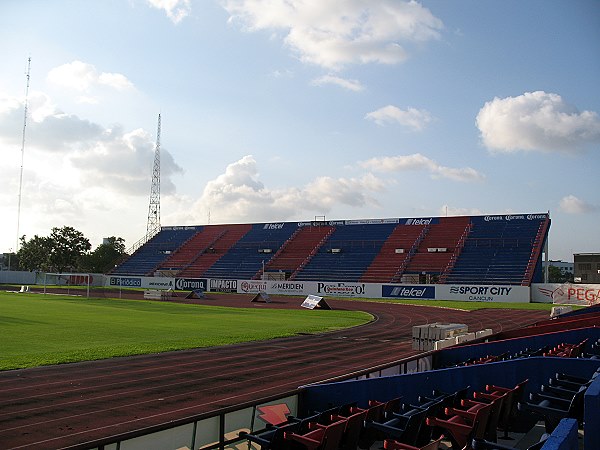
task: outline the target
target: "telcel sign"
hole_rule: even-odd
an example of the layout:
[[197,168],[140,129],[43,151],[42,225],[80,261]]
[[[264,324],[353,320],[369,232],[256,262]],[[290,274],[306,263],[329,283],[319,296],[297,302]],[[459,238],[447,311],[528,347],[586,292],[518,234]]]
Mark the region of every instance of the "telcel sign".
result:
[[382,285],[382,297],[387,298],[419,299],[435,299],[435,286],[398,286]]

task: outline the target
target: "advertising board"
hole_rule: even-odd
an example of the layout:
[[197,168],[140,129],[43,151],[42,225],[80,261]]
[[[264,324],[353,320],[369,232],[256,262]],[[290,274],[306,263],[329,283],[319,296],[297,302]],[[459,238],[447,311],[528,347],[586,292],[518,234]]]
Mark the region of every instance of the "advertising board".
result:
[[385,298],[414,299],[435,299],[436,295],[436,291],[435,286],[413,285],[382,285],[382,297]]
[[208,284],[208,280],[199,278],[175,278],[175,289],[188,291],[199,290],[206,291]]
[[249,294],[266,293],[272,295],[286,295],[299,296],[314,295],[332,298],[362,298],[446,300],[496,302],[529,302],[532,294],[533,301],[562,303],[592,304],[600,302],[600,290],[597,285],[565,285],[537,284],[534,291],[526,286],[494,285],[416,285],[343,282],[279,280],[242,280],[220,279],[155,277],[116,276],[105,276],[105,286],[114,287],[166,290],[170,289],[179,290]]
[[175,289],[175,279],[167,277],[147,277],[125,276],[107,276],[105,279],[105,286],[109,287],[132,288],[157,289],[162,290]]
[[596,284],[550,283],[541,283],[537,284],[532,284],[531,294],[533,302],[542,303],[566,304],[581,305],[588,306],[600,303],[600,285]]
[[473,301],[486,302],[530,302],[530,289],[526,286],[500,285],[436,285],[436,299],[441,300]]

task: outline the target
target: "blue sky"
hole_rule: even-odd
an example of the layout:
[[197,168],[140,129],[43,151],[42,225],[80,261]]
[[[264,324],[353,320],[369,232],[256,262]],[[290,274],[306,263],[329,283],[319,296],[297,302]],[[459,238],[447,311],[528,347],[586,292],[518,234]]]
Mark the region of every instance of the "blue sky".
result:
[[49,235],[52,227],[72,226],[84,233],[96,247],[105,236],[121,236],[129,247],[145,235],[158,113],[162,118],[161,149],[161,224],[166,225],[311,220],[320,215],[329,220],[344,219],[551,212],[550,258],[571,261],[573,252],[600,252],[600,1],[506,1],[294,0],[109,0],[103,2],[8,0],[0,3],[0,251],[15,250],[27,62],[31,58],[19,235]]

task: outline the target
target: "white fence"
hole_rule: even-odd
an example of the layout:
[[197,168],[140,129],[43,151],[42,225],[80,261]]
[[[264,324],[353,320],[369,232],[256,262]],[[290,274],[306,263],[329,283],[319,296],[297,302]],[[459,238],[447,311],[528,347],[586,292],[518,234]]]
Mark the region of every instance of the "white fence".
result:
[[199,279],[159,277],[115,276],[105,276],[105,286],[125,288],[192,290],[198,289],[207,292],[228,292],[244,294],[256,294],[262,292],[272,295],[291,295],[304,296],[312,294],[324,297],[334,297],[386,299],[449,300],[496,302],[530,302],[530,288],[525,286],[491,285],[418,285],[370,283],[336,282],[301,281],[256,280],[208,279],[200,278]]

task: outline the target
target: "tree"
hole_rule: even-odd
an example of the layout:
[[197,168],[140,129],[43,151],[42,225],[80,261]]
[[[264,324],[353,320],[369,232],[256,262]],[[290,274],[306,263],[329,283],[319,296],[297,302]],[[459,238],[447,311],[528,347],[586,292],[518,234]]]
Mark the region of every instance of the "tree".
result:
[[48,271],[50,266],[49,263],[49,258],[52,248],[51,240],[47,237],[41,237],[36,235],[27,242],[25,234],[20,239],[20,247],[17,254],[19,262],[19,267],[22,269],[32,271]]
[[112,236],[106,239],[106,242],[100,245],[92,252],[84,256],[81,260],[81,269],[84,271],[96,273],[106,273],[112,269],[118,260],[120,260],[125,254],[125,248],[124,239]]
[[90,249],[91,245],[88,239],[80,232],[69,226],[65,226],[61,228],[54,227],[49,238],[52,243],[52,247],[49,259],[52,270],[61,273],[67,270],[72,271],[78,268],[80,258],[84,256]]
[[62,273],[66,270],[72,271],[79,269],[79,260],[88,252],[91,247],[88,239],[80,232],[71,227],[65,226],[61,228],[52,228],[52,234],[48,237],[41,237],[36,235],[31,240],[27,241],[25,235],[20,239],[21,243],[18,255],[20,268],[32,271],[36,270]]
[[0,254],[0,270],[15,270],[19,267],[17,254],[11,251],[7,253]]
[[568,272],[562,272],[560,268],[549,264],[548,269],[548,281],[551,283],[558,283],[573,282],[573,274]]

